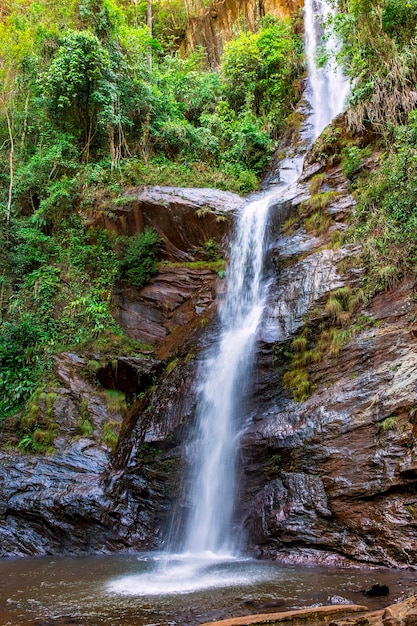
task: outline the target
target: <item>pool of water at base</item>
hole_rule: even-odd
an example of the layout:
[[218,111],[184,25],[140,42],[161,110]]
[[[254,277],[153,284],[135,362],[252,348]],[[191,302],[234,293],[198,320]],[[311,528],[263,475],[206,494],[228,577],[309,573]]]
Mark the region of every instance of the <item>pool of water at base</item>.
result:
[[[103,624],[109,626],[193,626],[217,619],[254,613],[286,610],[303,607],[340,603],[366,604],[370,609],[381,608],[416,592],[417,572],[408,570],[372,569],[349,569],[286,565],[269,562],[226,557],[174,555],[165,556],[152,553],[103,556],[73,557],[43,557],[0,560],[0,626],[64,626],[68,625],[97,626]],[[376,583],[389,585],[390,594],[382,598],[367,598],[362,592]]]

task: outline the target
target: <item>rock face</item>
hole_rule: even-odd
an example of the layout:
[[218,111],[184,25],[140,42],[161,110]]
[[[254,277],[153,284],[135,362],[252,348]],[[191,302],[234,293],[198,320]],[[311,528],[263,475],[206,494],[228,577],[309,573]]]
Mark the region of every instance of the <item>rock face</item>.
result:
[[253,31],[260,18],[268,14],[278,17],[287,17],[291,15],[303,6],[303,0],[225,0],[213,1],[208,4],[200,0],[186,0],[188,18],[187,22],[186,43],[188,50],[193,50],[200,45],[206,49],[210,65],[214,67],[219,66],[224,45],[232,37],[234,28],[243,22]]
[[211,239],[222,241],[224,234],[230,231],[227,227],[231,214],[242,204],[242,199],[237,194],[211,189],[197,189],[162,187],[147,187],[143,188],[132,188],[124,194],[122,204],[111,204],[97,213],[94,220],[95,224],[117,234],[130,236],[149,227],[157,231],[163,239],[164,257],[170,261],[193,261],[202,250],[205,242]]
[[[406,281],[391,291],[378,296],[359,312],[360,321],[334,356],[328,353],[308,367],[313,393],[304,402],[295,403],[282,385],[283,352],[290,349],[288,340],[303,328],[309,315],[309,332],[315,333],[323,322],[324,299],[329,292],[342,286],[357,287],[360,270],[347,268],[342,275],[340,268],[357,250],[348,246],[335,250],[327,246],[331,232],[343,227],[343,215],[354,202],[338,181],[339,199],[326,210],[337,216],[328,233],[308,239],[302,227],[291,236],[278,238],[275,248],[280,260],[276,288],[272,290],[267,318],[259,351],[256,388],[252,402],[253,421],[244,438],[243,446],[242,499],[249,548],[258,556],[298,561],[343,562],[350,559],[366,563],[415,567],[417,558],[416,517],[416,410],[417,370],[416,340],[413,332],[416,309],[413,283]],[[336,170],[325,172],[327,190],[340,178],[340,173]]]
[[121,285],[113,294],[116,310],[115,317],[128,335],[148,344],[154,345],[169,337],[168,346],[162,353],[167,354],[174,351],[174,344],[180,344],[185,335],[192,333],[195,324],[205,324],[212,311],[214,296],[222,287],[217,273],[208,267],[193,266],[193,262],[206,258],[205,245],[215,242],[220,253],[226,254],[227,248],[227,235],[230,230],[232,215],[243,201],[237,194],[210,189],[176,189],[168,187],[155,187],[142,190],[131,189],[126,195],[126,203],[121,207],[111,207],[111,217],[103,212],[99,217],[97,223],[119,234],[131,235],[148,227],[155,229],[160,235],[163,241],[162,257],[173,263],[161,266],[156,277],[140,291],[128,285]]
[[249,626],[253,624],[273,626],[279,624],[284,623],[290,626],[323,626],[327,624],[334,626],[414,626],[417,622],[417,598],[414,596],[380,611],[367,611],[365,606],[355,605],[349,605],[344,607],[326,606],[278,613],[260,614],[239,618],[234,618],[203,624],[202,626],[238,626]]

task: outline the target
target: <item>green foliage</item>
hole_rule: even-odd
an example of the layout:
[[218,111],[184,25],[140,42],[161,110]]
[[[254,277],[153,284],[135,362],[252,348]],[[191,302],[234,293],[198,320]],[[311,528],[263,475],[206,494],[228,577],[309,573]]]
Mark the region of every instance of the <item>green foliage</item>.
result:
[[297,95],[295,89],[294,80],[300,64],[300,42],[294,34],[289,21],[275,19],[268,15],[262,22],[258,33],[242,32],[225,46],[221,69],[224,83],[225,95],[230,107],[237,113],[246,109],[261,117],[265,125],[274,132],[279,128],[285,118],[289,113]]
[[351,129],[362,130],[370,123],[376,132],[383,133],[387,125],[401,123],[415,106],[414,86],[417,80],[416,30],[417,18],[417,3],[413,0],[406,2],[399,0],[378,0],[374,2],[351,0],[338,0],[341,11],[336,17],[334,25],[343,45],[339,58],[343,61],[346,71],[353,80],[353,87],[349,102],[348,119]]
[[[113,413],[124,413],[127,407],[126,402],[126,397],[124,393],[117,390],[106,390],[103,394],[108,410]],[[112,427],[113,428],[117,424],[113,424]]]
[[309,184],[309,191],[312,196],[318,194],[321,190],[322,185],[325,180],[326,177],[324,173],[320,173],[312,177],[312,178]]
[[339,197],[339,193],[334,191],[325,191],[311,196],[308,200],[304,201],[300,206],[299,213],[301,218],[305,218],[313,213],[318,210],[323,211],[331,205],[331,203]]
[[364,301],[364,293],[360,290],[347,286],[336,289],[329,294],[323,308],[312,311],[301,333],[292,340],[290,351],[284,355],[289,361],[289,366],[283,377],[284,386],[291,392],[295,402],[304,402],[313,390],[313,385],[311,379],[311,366],[321,362],[326,358],[337,358],[341,350],[350,340],[353,335],[369,325],[369,320],[363,321],[364,316],[358,315],[358,310]]
[[154,463],[158,455],[158,451],[156,447],[151,444],[145,443],[140,445],[139,454],[139,464],[142,465],[150,464]]
[[211,261],[219,261],[221,258],[220,246],[219,245],[215,239],[210,239],[206,241],[205,241],[203,246],[208,259]]
[[351,145],[344,148],[342,152],[342,171],[346,177],[352,180],[356,177],[359,171],[363,166],[365,160],[369,157],[371,152],[369,147],[362,149],[355,145]]
[[398,419],[396,415],[392,415],[392,416],[385,418],[380,424],[380,429],[384,432],[391,431],[389,430],[394,430],[397,426]]
[[65,131],[77,129],[82,149],[88,154],[91,142],[98,130],[99,122],[102,124],[108,121],[104,113],[104,102],[111,101],[114,94],[112,83],[115,79],[112,73],[112,66],[109,51],[104,48],[97,36],[88,31],[69,31],[61,40],[60,45],[48,68],[39,78],[40,86],[46,96],[49,114],[57,126]]
[[54,391],[47,391],[40,387],[32,395],[25,410],[19,418],[18,429],[23,436],[18,445],[21,450],[27,452],[47,453],[54,450],[53,445],[58,432],[58,425],[55,419],[54,410],[54,405],[57,395]]
[[187,18],[185,4],[183,0],[165,0],[162,2],[153,2],[153,32],[155,37],[161,44],[162,48],[171,51],[176,51],[183,40],[185,34]]
[[0,416],[4,416],[12,409],[26,400],[34,391],[42,375],[44,368],[39,348],[43,341],[44,326],[39,318],[25,312],[18,319],[4,322],[0,325]]
[[90,437],[94,432],[94,425],[88,407],[87,399],[83,398],[80,403],[79,412],[79,416],[77,426],[77,437]]
[[395,40],[401,45],[407,44],[416,34],[417,26],[417,0],[388,0],[385,4],[382,14],[382,27],[385,33],[391,38]]
[[134,185],[140,184],[149,185],[157,185],[162,184],[170,186],[187,187],[212,187],[225,190],[229,190],[239,193],[248,193],[255,190],[258,185],[258,178],[255,173],[240,168],[208,164],[194,159],[183,162],[174,162],[165,157],[158,156],[149,160],[148,164],[138,159],[133,159],[121,164],[123,179],[126,183]]
[[103,423],[101,429],[102,442],[113,452],[115,452],[117,448],[118,442],[118,433],[120,428],[120,424],[115,420],[111,420]]
[[[149,229],[128,241],[117,241],[107,232],[87,227],[104,198],[120,196],[127,185],[166,184],[181,186],[209,186],[246,193],[256,189],[274,146],[277,130],[291,110],[296,94],[295,81],[301,71],[299,42],[287,20],[265,19],[249,38],[257,51],[252,58],[250,85],[242,68],[247,55],[238,35],[226,55],[220,73],[207,70],[202,50],[183,58],[176,48],[185,26],[185,5],[179,0],[154,0],[154,39],[145,24],[146,2],[127,3],[122,0],[70,0],[60,3],[9,0],[0,14],[0,417],[21,409],[50,371],[53,358],[60,350],[83,346],[96,350],[124,350],[138,355],[144,347],[127,339],[115,323],[111,309],[111,292],[120,276],[139,288],[157,271],[159,236]],[[206,242],[205,251],[212,270],[225,274],[216,243]],[[38,444],[48,446],[47,435],[22,432],[22,448],[34,450]],[[79,434],[89,434],[88,416],[79,426]],[[147,62],[152,50],[152,68]]]
[[399,126],[395,131],[395,140],[385,154],[380,157],[380,167],[371,176],[359,182],[357,191],[358,199],[353,224],[347,234],[348,240],[362,243],[362,254],[360,262],[366,266],[367,270],[364,286],[369,295],[392,286],[407,274],[416,275],[417,233],[417,117],[414,111],[410,116],[408,126]]
[[282,470],[282,458],[281,454],[277,453],[271,457],[268,463],[266,470],[266,474],[269,480],[272,480],[278,476],[279,476]]
[[116,328],[110,309],[109,296],[118,274],[119,262],[112,247],[109,235],[102,231],[83,231],[82,222],[73,219],[71,227],[64,233],[48,236],[37,230],[24,219],[13,223],[13,248],[5,255],[7,278],[3,283],[3,292],[12,294],[8,307],[3,310],[3,318],[0,323],[0,415],[4,415],[25,401],[35,389],[41,378],[50,368],[51,356],[62,347],[91,339],[103,332]]
[[121,265],[121,270],[122,276],[127,278],[133,286],[139,289],[148,282],[151,277],[158,272],[158,260],[157,256],[158,248],[162,240],[159,234],[148,226],[143,232],[128,238],[126,248]]

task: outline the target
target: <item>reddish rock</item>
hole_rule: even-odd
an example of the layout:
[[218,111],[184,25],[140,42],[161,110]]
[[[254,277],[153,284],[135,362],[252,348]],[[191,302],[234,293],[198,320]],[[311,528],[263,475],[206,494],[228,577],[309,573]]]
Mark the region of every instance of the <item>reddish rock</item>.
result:
[[259,614],[250,616],[233,618],[204,624],[201,626],[240,626],[249,626],[253,624],[274,626],[283,623],[293,626],[323,626],[327,624],[331,626],[415,626],[417,622],[417,596],[412,596],[411,598],[390,606],[383,610],[369,612],[365,606],[356,605],[338,606],[327,606],[289,611],[279,613]]
[[172,261],[194,261],[207,240],[214,239],[221,245],[229,231],[231,214],[245,201],[239,196],[230,192],[224,192],[214,189],[195,189],[164,187],[131,188],[123,197],[123,204],[114,204],[96,213],[95,224],[117,234],[130,236],[142,231],[148,226],[158,232],[163,240],[164,250],[163,257]]
[[116,309],[116,319],[127,334],[143,342],[154,345],[160,342],[180,327],[192,324],[196,318],[203,320],[210,316],[210,310],[216,294],[216,286],[221,282],[216,272],[206,269],[193,269],[189,267],[167,268],[159,271],[146,286],[139,290],[132,287],[121,287],[114,290],[113,299]]

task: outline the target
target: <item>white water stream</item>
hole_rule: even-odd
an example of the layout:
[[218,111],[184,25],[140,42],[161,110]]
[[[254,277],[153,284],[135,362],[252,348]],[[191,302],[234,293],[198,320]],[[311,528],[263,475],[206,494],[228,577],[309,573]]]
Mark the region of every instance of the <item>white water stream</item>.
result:
[[[197,435],[193,461],[194,475],[191,497],[191,511],[185,535],[185,551],[192,554],[223,553],[235,554],[238,548],[233,527],[236,458],[239,447],[239,435],[243,425],[239,419],[240,401],[244,393],[253,358],[254,346],[264,307],[267,288],[264,279],[265,236],[270,206],[279,202],[288,187],[299,178],[301,163],[299,159],[290,164],[286,162],[280,186],[272,188],[264,195],[243,206],[231,246],[226,297],[220,308],[220,334],[218,342],[204,362],[200,374]],[[332,67],[317,68],[314,59],[317,49],[323,43],[321,23],[329,16],[330,9],[325,0],[305,0],[305,41],[308,70],[308,98],[312,109],[307,124],[312,127],[310,140],[314,141],[324,128],[343,108],[349,85],[340,70]],[[327,45],[334,46],[335,42],[328,40]]]
[[270,192],[263,197],[247,204],[241,211],[231,247],[226,296],[220,307],[219,316],[220,335],[217,343],[205,358],[200,371],[200,376],[196,439],[193,446],[193,467],[194,475],[191,497],[191,509],[185,536],[184,550],[192,554],[214,553],[233,554],[236,550],[232,519],[234,507],[236,457],[239,446],[239,414],[240,402],[252,363],[255,338],[264,307],[266,292],[263,276],[265,232],[270,202],[275,193]]
[[[183,593],[197,588],[238,584],[239,572],[225,580],[224,576],[212,575],[213,563],[238,560],[239,542],[233,524],[236,489],[236,469],[240,435],[244,426],[241,410],[241,401],[248,386],[258,329],[262,318],[267,290],[264,274],[264,261],[269,208],[283,200],[288,189],[298,178],[301,172],[303,156],[283,161],[279,183],[242,206],[230,251],[230,263],[227,273],[227,291],[219,311],[219,333],[217,342],[204,356],[198,377],[198,400],[196,424],[193,441],[189,445],[193,477],[189,501],[190,505],[188,520],[183,531],[183,544],[177,548],[179,555],[166,554],[154,572],[120,579],[109,588],[112,592],[137,595]],[[321,24],[330,10],[325,0],[305,0],[305,32],[308,73],[306,98],[311,106],[311,113],[306,120],[303,136],[308,137],[310,145],[328,123],[342,110],[349,85],[340,72],[330,67],[316,68],[314,59],[318,46],[323,44]]]
[[[309,121],[312,126],[312,141],[316,139],[327,125],[343,110],[350,88],[349,81],[343,74],[341,69],[332,58],[332,53],[338,50],[338,43],[333,35],[323,40],[323,25],[333,12],[327,0],[305,0],[304,11],[305,41],[305,47],[307,66],[307,80],[306,97],[311,107],[311,113]],[[328,63],[323,67],[319,67],[316,63],[317,52],[322,52],[329,55]]]

